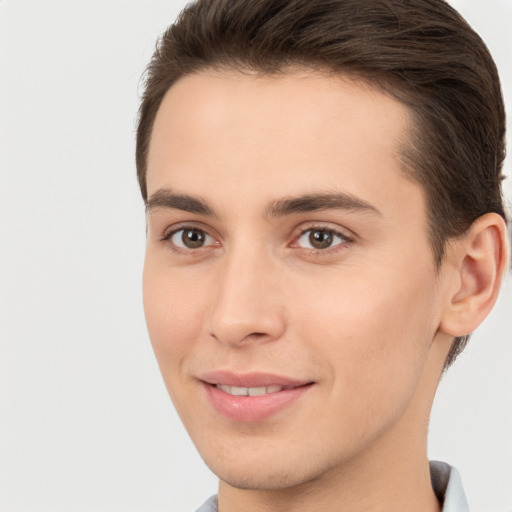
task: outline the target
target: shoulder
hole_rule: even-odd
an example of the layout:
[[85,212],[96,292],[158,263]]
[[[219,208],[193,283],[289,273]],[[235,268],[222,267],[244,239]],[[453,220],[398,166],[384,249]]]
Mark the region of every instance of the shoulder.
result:
[[217,512],[217,495],[213,495],[200,507],[195,511],[197,512]]

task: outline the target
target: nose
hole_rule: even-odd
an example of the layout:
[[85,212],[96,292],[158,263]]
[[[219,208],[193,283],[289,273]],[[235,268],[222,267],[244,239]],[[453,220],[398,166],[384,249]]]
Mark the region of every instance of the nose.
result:
[[240,347],[248,343],[273,341],[281,337],[285,329],[284,305],[281,300],[281,291],[282,274],[277,265],[272,263],[272,258],[250,249],[246,250],[232,250],[221,262],[219,271],[215,277],[216,291],[207,322],[207,328],[211,337],[220,342],[232,346]]

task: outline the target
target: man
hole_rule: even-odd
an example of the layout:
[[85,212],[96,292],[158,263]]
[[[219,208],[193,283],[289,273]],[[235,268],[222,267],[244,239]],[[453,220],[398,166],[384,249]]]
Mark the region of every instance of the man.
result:
[[441,374],[451,364],[495,303],[508,260],[505,215],[500,187],[504,145],[504,111],[496,69],[483,42],[447,3],[436,0],[203,0],[189,6],[163,36],[149,66],[138,126],[137,159],[139,181],[147,210],[148,239],[144,275],[144,305],[149,332],[166,386],[181,418],[205,462],[219,478],[219,491],[199,511],[462,511],[468,509],[456,471],[440,463],[428,464],[426,444],[429,413]]

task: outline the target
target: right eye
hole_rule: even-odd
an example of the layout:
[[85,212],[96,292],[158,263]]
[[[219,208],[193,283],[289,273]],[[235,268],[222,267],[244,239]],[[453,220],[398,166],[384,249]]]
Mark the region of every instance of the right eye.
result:
[[215,239],[203,230],[196,228],[186,228],[186,227],[170,232],[165,238],[165,240],[169,240],[175,248],[180,249],[192,250],[204,247],[216,245]]

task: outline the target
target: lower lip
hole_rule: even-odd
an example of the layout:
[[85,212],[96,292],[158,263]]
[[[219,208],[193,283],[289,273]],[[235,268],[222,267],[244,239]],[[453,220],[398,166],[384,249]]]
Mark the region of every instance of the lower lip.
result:
[[259,396],[236,396],[225,392],[213,385],[204,383],[209,400],[215,409],[224,416],[231,420],[241,422],[259,422],[265,420],[295,402],[311,389],[312,384],[308,384],[290,389],[284,389],[281,391]]

